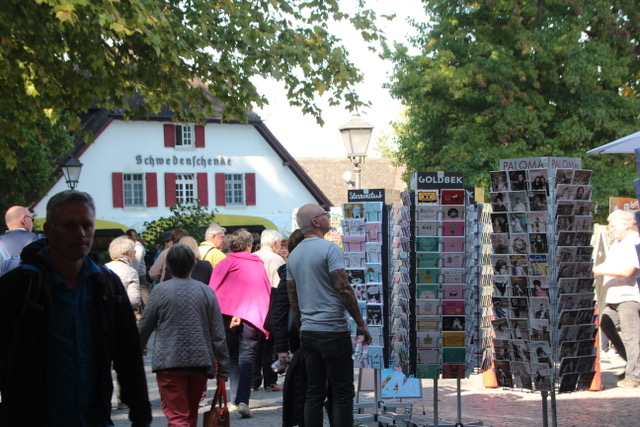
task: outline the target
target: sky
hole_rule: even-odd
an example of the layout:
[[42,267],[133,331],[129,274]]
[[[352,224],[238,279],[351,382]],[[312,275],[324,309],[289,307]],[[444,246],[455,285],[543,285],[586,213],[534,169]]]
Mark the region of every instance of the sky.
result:
[[[352,119],[352,113],[347,110],[344,105],[331,107],[321,98],[317,100],[323,111],[324,126],[318,125],[313,117],[303,114],[299,108],[290,106],[287,99],[282,85],[276,82],[267,81],[258,83],[258,89],[269,99],[269,105],[255,111],[263,120],[267,126],[293,157],[347,157],[338,128]],[[392,64],[379,58],[367,49],[365,44],[355,30],[342,26],[336,30],[336,35],[342,38],[352,60],[364,74],[364,81],[356,89],[362,99],[371,102],[371,107],[360,110],[360,116],[365,121],[371,123],[374,127],[369,147],[369,157],[379,157],[374,148],[379,138],[384,135],[392,135],[392,128],[390,122],[399,120],[402,112],[402,104],[391,97],[387,89],[381,87],[388,81],[392,71]],[[380,25],[389,41],[397,41],[402,42],[415,31],[406,21],[408,16],[425,21],[426,16],[420,0],[367,0],[367,6],[376,11],[378,15],[395,13],[398,17],[392,22],[380,20]],[[353,0],[341,0],[346,8],[352,7]]]

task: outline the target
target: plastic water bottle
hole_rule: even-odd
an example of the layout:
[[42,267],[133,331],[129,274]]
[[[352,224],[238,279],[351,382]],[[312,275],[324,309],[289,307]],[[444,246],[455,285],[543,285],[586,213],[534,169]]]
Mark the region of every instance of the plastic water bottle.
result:
[[359,335],[357,336],[356,337],[356,342],[353,353],[352,358],[355,364],[357,365],[361,363],[363,355],[363,346],[364,336]]
[[289,361],[291,360],[293,356],[291,352],[288,355],[285,363],[281,363],[279,359],[275,361],[271,364],[271,368],[274,372],[279,373],[280,373],[285,371]]
[[280,361],[281,360],[277,360],[271,364],[271,368],[273,372],[279,373],[283,371],[285,367]]

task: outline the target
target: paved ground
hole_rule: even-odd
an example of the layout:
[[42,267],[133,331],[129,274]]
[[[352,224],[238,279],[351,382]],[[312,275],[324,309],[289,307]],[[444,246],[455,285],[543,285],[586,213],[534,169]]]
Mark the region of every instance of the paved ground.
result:
[[[603,360],[601,364],[602,370],[602,381],[605,387],[604,391],[592,392],[587,391],[557,395],[557,426],[563,427],[580,426],[636,426],[640,424],[640,389],[622,389],[615,387],[617,381],[616,374],[621,371],[624,365],[618,361]],[[488,389],[483,386],[481,375],[473,375],[468,379],[461,380],[461,420],[463,424],[471,425],[477,422],[482,422],[484,426],[502,427],[543,426],[542,402],[540,393],[531,393],[502,389]],[[246,427],[273,427],[281,425],[282,399],[281,393],[271,393],[264,391],[253,392],[250,404],[254,415],[253,419],[239,419],[237,414],[232,414],[231,426]],[[456,423],[458,410],[457,403],[456,380],[439,380],[438,385],[438,412],[441,425],[446,425],[445,421]],[[434,405],[433,380],[423,380],[423,399],[410,399],[414,406],[413,421],[420,426],[434,425]],[[161,409],[155,377],[150,371],[150,356],[146,356],[145,361],[147,366],[149,390],[153,409],[154,427],[167,426],[166,420]],[[127,419],[128,411],[113,410],[113,419],[116,426],[130,426]],[[212,380],[207,396],[212,397],[215,386]],[[362,393],[361,401],[371,398],[370,394]],[[549,410],[549,426],[553,426],[550,408]],[[376,423],[367,423],[368,427]],[[200,409],[202,413],[207,409]],[[548,407],[552,406],[549,400]]]

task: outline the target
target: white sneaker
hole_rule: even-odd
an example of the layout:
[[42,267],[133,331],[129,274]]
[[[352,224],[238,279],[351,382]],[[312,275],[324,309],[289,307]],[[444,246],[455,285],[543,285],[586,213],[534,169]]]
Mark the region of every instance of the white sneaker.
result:
[[252,418],[253,416],[250,411],[249,406],[245,403],[239,403],[238,406],[238,412],[241,416],[243,418]]

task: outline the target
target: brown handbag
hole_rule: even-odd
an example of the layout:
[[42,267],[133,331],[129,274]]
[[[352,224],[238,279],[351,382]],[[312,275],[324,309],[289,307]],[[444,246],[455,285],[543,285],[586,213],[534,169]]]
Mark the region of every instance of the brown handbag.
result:
[[223,379],[219,379],[217,388],[209,411],[206,411],[203,415],[203,427],[230,427],[229,411],[227,405],[226,381]]

